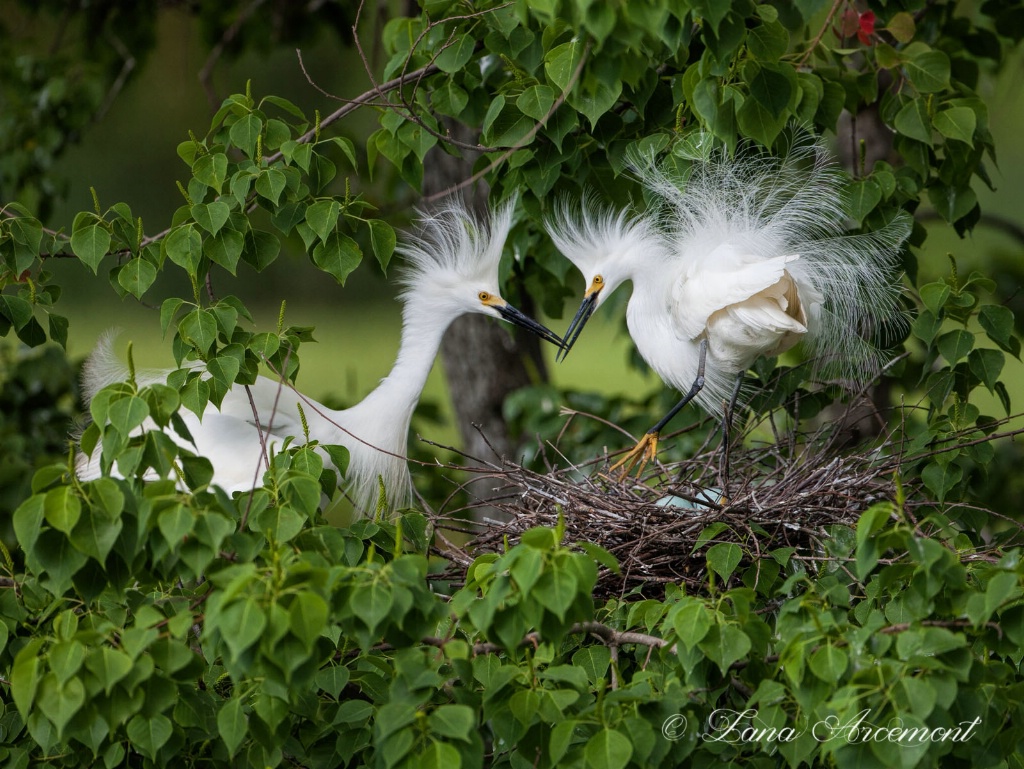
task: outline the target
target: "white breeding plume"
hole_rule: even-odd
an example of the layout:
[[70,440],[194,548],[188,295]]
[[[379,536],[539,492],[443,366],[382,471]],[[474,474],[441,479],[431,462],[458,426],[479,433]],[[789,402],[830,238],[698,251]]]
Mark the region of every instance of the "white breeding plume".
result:
[[633,281],[633,291],[627,306],[627,327],[642,357],[665,382],[687,394],[617,465],[630,469],[655,457],[659,431],[692,398],[710,414],[723,418],[738,389],[738,380],[759,356],[776,356],[803,340],[818,369],[853,383],[877,371],[881,353],[867,340],[902,315],[897,265],[899,249],[911,230],[910,216],[900,215],[883,228],[866,234],[848,235],[842,201],[843,177],[821,142],[799,135],[783,159],[742,146],[734,156],[714,147],[710,136],[700,135],[690,144],[689,169],[680,175],[649,158],[631,158],[652,203],[645,214],[615,211],[586,198],[581,206],[563,200],[546,224],[555,244],[583,273],[587,286],[582,304],[565,335],[560,357],[568,353],[595,309],[624,281]]
[[[406,457],[409,424],[447,326],[464,313],[480,313],[502,318],[560,346],[562,339],[503,300],[498,287],[498,262],[512,222],[514,199],[492,211],[488,220],[477,219],[456,201],[420,219],[418,230],[397,247],[408,263],[402,278],[403,326],[399,353],[390,374],[358,404],[343,410],[331,410],[275,379],[260,376],[248,389],[238,384],[227,393],[218,409],[211,404],[201,419],[186,409],[179,411],[195,443],[168,429],[168,434],[177,444],[211,460],[214,470],[213,483],[229,493],[260,487],[270,451],[278,450],[288,437],[298,446],[305,442],[300,406],[307,422],[310,442],[345,445],[351,455],[343,487],[360,513],[372,512],[376,505],[379,479],[383,481],[391,509],[408,503],[412,487]],[[83,385],[89,400],[101,387],[128,378],[128,370],[112,351],[113,335],[106,335],[85,365]],[[91,457],[79,456],[78,475],[85,480],[100,476],[99,448]],[[165,381],[169,371],[138,373],[139,385]],[[158,429],[150,419],[138,430]],[[261,444],[259,428],[265,433]]]

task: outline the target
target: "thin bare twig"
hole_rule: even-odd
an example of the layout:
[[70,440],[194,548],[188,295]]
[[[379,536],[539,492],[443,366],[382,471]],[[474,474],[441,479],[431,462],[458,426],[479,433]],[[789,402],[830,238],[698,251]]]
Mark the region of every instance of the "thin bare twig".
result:
[[831,25],[833,19],[841,6],[849,0],[834,0],[833,4],[829,11],[827,16],[818,32],[799,61],[797,67],[804,66],[827,32]]
[[255,0],[243,9],[217,42],[211,50],[203,66],[198,74],[198,78],[206,94],[211,107],[215,111],[219,106],[221,101],[213,84],[213,71],[228,45],[233,41],[247,20],[264,4],[267,0]]

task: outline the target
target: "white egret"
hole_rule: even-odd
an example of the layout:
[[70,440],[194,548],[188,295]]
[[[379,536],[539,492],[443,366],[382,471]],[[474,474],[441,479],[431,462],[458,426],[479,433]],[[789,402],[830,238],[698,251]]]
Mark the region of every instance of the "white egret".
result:
[[[346,446],[350,454],[345,489],[359,513],[374,511],[381,479],[391,508],[405,504],[411,496],[411,481],[405,457],[410,420],[448,325],[463,313],[480,313],[497,317],[526,329],[559,346],[562,339],[502,299],[498,284],[498,263],[512,222],[514,199],[492,211],[488,220],[477,219],[456,201],[421,219],[418,231],[397,247],[408,263],[402,278],[403,324],[400,348],[392,370],[364,400],[345,410],[331,410],[273,378],[261,377],[247,389],[238,384],[229,391],[218,409],[211,404],[201,419],[184,408],[180,413],[195,443],[169,430],[168,434],[176,443],[209,459],[215,469],[212,482],[229,493],[260,487],[270,451],[277,449],[289,438],[304,443],[303,415],[307,424],[309,441]],[[112,351],[112,336],[107,336],[86,363],[83,376],[85,392],[90,399],[104,385],[127,379],[128,370]],[[100,475],[99,447],[91,457],[80,456],[78,474],[85,480]],[[164,382],[169,371],[138,373],[138,384]],[[149,419],[139,430],[156,427]]]
[[842,200],[843,179],[821,142],[798,137],[786,158],[769,157],[744,146],[732,157],[723,149],[712,149],[711,138],[702,134],[691,146],[689,170],[681,176],[655,163],[652,158],[636,158],[637,173],[652,203],[642,216],[613,210],[585,199],[582,208],[563,200],[546,224],[556,247],[582,271],[587,286],[583,300],[565,335],[560,357],[569,352],[591,315],[622,282],[633,281],[626,313],[628,330],[641,355],[662,380],[686,394],[612,470],[622,467],[624,476],[640,462],[639,472],[656,455],[660,430],[692,399],[726,425],[743,374],[759,356],[776,356],[803,340],[821,368],[852,380],[876,370],[880,354],[864,337],[901,314],[896,266],[899,248],[910,232],[910,217],[902,215],[875,232],[847,236]]

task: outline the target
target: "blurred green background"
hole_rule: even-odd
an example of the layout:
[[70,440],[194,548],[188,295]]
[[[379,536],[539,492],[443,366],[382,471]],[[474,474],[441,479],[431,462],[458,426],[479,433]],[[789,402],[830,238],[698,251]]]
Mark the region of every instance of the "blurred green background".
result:
[[[147,234],[164,230],[182,199],[172,180],[187,178],[187,169],[174,150],[189,134],[205,135],[213,111],[197,75],[206,60],[198,21],[174,6],[159,11],[156,47],[98,123],[91,126],[64,156],[59,169],[68,187],[46,224],[69,231],[75,212],[92,209],[91,187],[95,188],[102,206],[125,200],[144,219]],[[312,397],[350,404],[363,396],[388,372],[397,349],[401,320],[393,283],[381,273],[369,258],[343,288],[324,280],[299,250],[292,250],[259,275],[244,269],[236,279],[224,273],[213,280],[217,295],[238,294],[255,313],[259,328],[275,328],[282,301],[286,302],[285,324],[315,325],[317,345],[304,348],[298,386]],[[53,268],[63,285],[76,288],[66,292],[59,308],[71,319],[68,350],[73,358],[86,355],[104,329],[121,327],[120,350],[131,340],[137,365],[172,367],[170,340],[161,338],[156,310],[129,299],[122,301],[107,287],[104,269],[98,277],[74,260],[54,260]],[[1020,86],[1024,54],[1018,50],[1005,73],[983,85],[1000,156],[990,170],[996,190],[976,189],[985,212],[1022,227],[1024,150],[1016,135],[1024,121],[1024,90]],[[962,273],[975,268],[997,279],[1002,299],[1019,311],[1024,305],[1020,290],[1024,264],[1024,240],[983,222],[967,239],[959,239],[950,227],[931,218],[927,245],[918,255],[921,275],[933,278],[948,273],[947,253],[955,256]],[[550,367],[556,385],[613,394],[650,392],[661,386],[655,376],[640,374],[627,364],[631,343],[622,329],[620,303],[601,311],[567,361]],[[244,91],[249,79],[254,97],[280,94],[307,110],[328,114],[339,106],[308,83],[293,49],[273,48],[217,62],[213,81],[220,95]],[[326,92],[351,98],[369,87],[361,62],[350,48],[340,46],[338,32],[325,30],[301,53],[308,75]],[[368,192],[371,201],[386,201],[381,214],[398,227],[407,222],[416,200],[408,189],[394,184],[385,169],[378,168]],[[49,33],[26,17],[13,23],[14,39],[27,46],[44,45]],[[362,109],[339,128],[357,141],[377,125],[373,111]],[[438,363],[423,395],[448,414],[447,389]],[[1019,361],[1012,361],[1006,375],[1016,409],[1024,402],[1024,379]],[[153,306],[181,287],[158,283],[151,292]],[[442,442],[454,440],[457,433],[449,418],[432,438]],[[353,187],[363,190],[369,174],[361,167]],[[564,330],[568,317],[546,320],[557,331]],[[373,32],[371,23],[364,34],[368,42]]]

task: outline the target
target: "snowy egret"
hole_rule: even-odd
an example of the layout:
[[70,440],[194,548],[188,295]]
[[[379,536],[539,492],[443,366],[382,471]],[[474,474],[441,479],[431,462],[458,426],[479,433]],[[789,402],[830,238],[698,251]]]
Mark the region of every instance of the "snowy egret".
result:
[[[180,412],[195,444],[171,431],[168,435],[179,445],[209,459],[214,467],[213,483],[229,493],[259,487],[271,450],[278,449],[288,437],[303,444],[308,427],[308,439],[321,445],[340,444],[350,453],[345,489],[359,513],[374,511],[381,479],[391,508],[407,503],[411,494],[411,480],[405,458],[409,423],[448,325],[463,313],[481,313],[506,320],[560,346],[561,338],[505,301],[498,291],[498,263],[512,222],[514,199],[494,209],[487,220],[475,217],[457,201],[421,219],[418,231],[397,247],[408,263],[402,278],[403,324],[400,347],[393,369],[361,402],[344,410],[331,410],[272,378],[261,377],[247,388],[237,385],[229,391],[218,409],[211,404],[201,419],[183,408]],[[112,350],[113,336],[106,336],[86,364],[83,377],[85,391],[90,399],[104,385],[127,379],[128,371]],[[80,456],[78,475],[86,480],[100,475],[99,447],[91,457]],[[137,373],[139,385],[165,381],[168,371]],[[156,426],[148,419],[141,429],[152,429]]]
[[759,356],[776,356],[802,340],[823,370],[855,381],[877,369],[880,353],[864,338],[901,315],[896,265],[898,250],[910,231],[910,217],[902,214],[881,229],[865,234],[847,235],[842,200],[843,178],[821,142],[797,135],[787,156],[777,159],[743,146],[734,156],[714,147],[709,136],[699,134],[685,157],[692,163],[685,174],[671,171],[651,158],[632,157],[652,205],[642,216],[609,209],[585,197],[582,207],[563,200],[546,224],[555,245],[583,274],[587,285],[581,305],[564,336],[560,359],[572,348],[593,312],[623,281],[633,281],[626,313],[628,330],[641,355],[662,380],[686,394],[612,469],[623,468],[623,476],[640,463],[639,473],[656,454],[660,430],[691,400],[721,419],[727,438],[728,414],[737,397],[742,376]]

